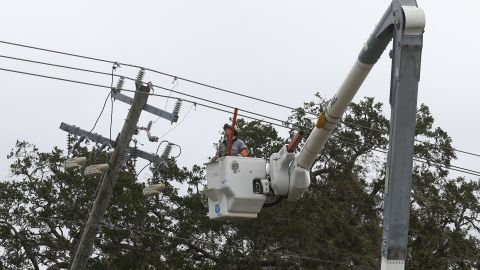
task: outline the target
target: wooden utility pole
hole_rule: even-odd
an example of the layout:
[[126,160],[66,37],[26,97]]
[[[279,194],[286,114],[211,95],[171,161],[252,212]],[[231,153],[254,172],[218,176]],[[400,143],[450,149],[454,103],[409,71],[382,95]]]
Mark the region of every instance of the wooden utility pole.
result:
[[137,128],[137,123],[148,98],[150,89],[149,86],[137,82],[137,91],[134,96],[134,99],[129,112],[117,141],[115,148],[109,161],[110,170],[106,173],[104,173],[97,194],[96,198],[89,214],[88,220],[82,234],[71,265],[70,270],[82,270],[86,267],[88,260],[91,255],[99,225],[103,220],[106,209],[113,195],[113,190],[116,184],[120,170],[125,161],[125,157],[130,142],[134,133]]

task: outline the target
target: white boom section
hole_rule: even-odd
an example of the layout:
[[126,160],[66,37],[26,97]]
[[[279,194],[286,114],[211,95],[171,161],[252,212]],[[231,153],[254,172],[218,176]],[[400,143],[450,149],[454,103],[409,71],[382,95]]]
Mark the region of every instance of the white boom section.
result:
[[290,166],[289,172],[290,176],[290,182],[288,196],[289,201],[298,200],[303,194],[310,184],[310,178],[309,171],[315,160],[333,131],[345,111],[372,68],[374,64],[365,64],[357,60],[336,94],[330,101],[325,112],[321,112],[315,127],[308,138],[305,144]]
[[298,155],[295,160],[298,166],[309,170],[319,153],[323,148],[327,140],[330,136],[333,130],[355,95],[367,76],[373,65],[369,65],[361,63],[357,60],[347,77],[339,89],[337,93],[330,101],[325,112],[322,112],[315,127],[308,138],[305,145]]
[[405,266],[405,260],[387,260],[383,257],[382,256],[381,266],[381,270],[404,270]]

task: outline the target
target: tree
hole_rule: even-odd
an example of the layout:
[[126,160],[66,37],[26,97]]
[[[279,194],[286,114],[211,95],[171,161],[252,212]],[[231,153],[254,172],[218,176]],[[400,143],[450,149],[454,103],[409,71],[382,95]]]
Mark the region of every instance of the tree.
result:
[[[146,181],[138,181],[134,158],[128,161],[115,189],[113,199],[98,234],[93,255],[89,262],[89,269],[375,269],[379,268],[383,192],[385,179],[385,152],[388,146],[388,121],[383,114],[383,105],[372,98],[366,98],[357,103],[352,103],[338,127],[311,169],[312,185],[298,202],[283,202],[274,207],[264,208],[257,219],[238,222],[215,222],[208,219],[206,197],[200,192],[206,186],[204,167],[194,166],[190,169],[179,167],[173,159],[158,167]],[[18,142],[9,157],[12,175],[0,183],[0,242],[2,258],[0,269],[61,269],[67,267],[94,198],[99,177],[86,177],[79,171],[63,169],[65,154],[58,147],[45,154],[28,142]],[[479,228],[479,184],[462,177],[452,177],[447,168],[456,157],[451,147],[452,140],[444,130],[434,126],[434,119],[425,105],[421,105],[417,114],[417,139],[428,142],[416,142],[415,149],[409,247],[407,269],[480,269]],[[266,159],[289,140],[280,137],[273,127],[257,121],[249,122],[239,118],[238,127],[241,137],[254,151],[253,155]],[[311,112],[317,116],[327,103],[318,96],[320,103],[308,102],[294,111],[288,121],[308,134],[314,120],[310,116]],[[108,154],[94,146],[84,145],[75,154],[89,157],[90,164],[106,160]],[[146,199],[141,193],[146,183],[165,182],[168,188],[160,195]],[[176,188],[183,185],[183,193]]]
[[[62,269],[68,266],[95,195],[99,177],[85,177],[79,170],[63,170],[65,158],[61,150],[56,147],[51,153],[42,153],[32,144],[25,142],[17,142],[15,149],[10,153],[12,178],[1,183],[0,198],[0,244],[4,248],[3,265],[4,269],[38,269],[43,266],[53,269]],[[94,254],[88,265],[88,269],[154,269],[171,268],[177,258],[169,259],[173,256],[172,247],[179,241],[169,232],[174,230],[175,226],[169,217],[178,193],[170,184],[162,197],[151,200],[144,197],[142,193],[145,183],[137,183],[132,160],[130,160],[121,174],[114,192],[114,198],[102,224],[95,246]],[[107,159],[106,153],[99,152],[97,148],[89,149],[84,147],[79,150],[79,155],[88,157],[91,164]],[[179,179],[187,175],[185,170],[174,168],[168,172],[178,175]]]

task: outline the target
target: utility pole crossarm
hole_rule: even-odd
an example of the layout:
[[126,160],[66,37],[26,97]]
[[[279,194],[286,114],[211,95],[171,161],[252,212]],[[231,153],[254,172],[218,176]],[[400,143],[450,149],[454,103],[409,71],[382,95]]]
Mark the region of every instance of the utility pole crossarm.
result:
[[[143,108],[143,110],[168,120],[172,122],[172,123],[177,121],[178,119],[178,113],[176,114],[165,111],[155,107],[148,104],[144,104],[146,105]],[[134,99],[126,95],[119,93],[119,91],[117,90],[113,90],[111,96],[115,99],[130,105],[132,105],[134,101]]]
[[98,228],[98,224],[103,220],[107,207],[113,195],[113,189],[115,186],[122,166],[125,160],[125,156],[128,150],[128,146],[137,128],[137,123],[141,113],[147,101],[150,88],[137,82],[137,92],[135,93],[134,100],[128,114],[116,144],[115,148],[109,161],[110,171],[104,173],[97,194],[96,198],[90,212],[89,216],[78,245],[71,265],[70,270],[82,270],[86,268],[88,260],[91,255]]
[[73,125],[65,124],[67,123],[62,122],[59,127],[60,129],[69,133],[74,134],[77,136],[84,136],[88,139],[97,143],[102,144],[108,144],[112,146],[113,147],[115,147],[115,142],[98,134],[89,132]]
[[[60,129],[69,133],[74,134],[78,136],[86,136],[90,140],[100,144],[106,144],[110,145],[115,148],[116,142],[100,135],[94,133],[90,133],[87,131],[73,125],[65,124],[67,123],[61,122]],[[130,155],[139,157],[149,161],[153,163],[160,161],[160,156],[143,151],[129,146],[127,150]]]

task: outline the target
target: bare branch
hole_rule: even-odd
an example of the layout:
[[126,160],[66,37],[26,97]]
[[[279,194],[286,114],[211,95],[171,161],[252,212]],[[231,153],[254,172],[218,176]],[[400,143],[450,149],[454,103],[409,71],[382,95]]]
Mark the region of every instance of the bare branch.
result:
[[0,220],[0,223],[2,223],[6,225],[14,232],[16,238],[20,243],[25,251],[27,257],[31,262],[35,270],[39,270],[39,267],[35,259],[34,253],[33,255],[30,249],[29,249],[27,244],[23,236],[17,231],[13,225],[6,221]]

